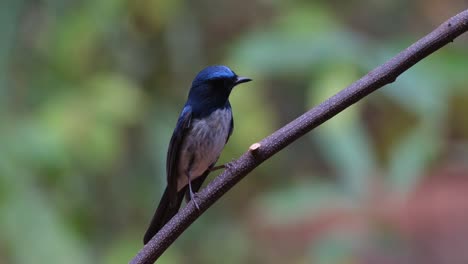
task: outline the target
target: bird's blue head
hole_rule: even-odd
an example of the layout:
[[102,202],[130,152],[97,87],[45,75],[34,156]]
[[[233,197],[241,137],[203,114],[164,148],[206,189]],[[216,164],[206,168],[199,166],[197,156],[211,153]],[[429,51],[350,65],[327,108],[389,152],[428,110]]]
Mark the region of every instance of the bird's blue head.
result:
[[233,88],[239,84],[251,81],[251,78],[240,77],[233,71],[229,67],[220,65],[207,67],[198,73],[193,82],[189,94],[189,102],[193,103],[219,106],[223,106],[228,102],[228,98]]

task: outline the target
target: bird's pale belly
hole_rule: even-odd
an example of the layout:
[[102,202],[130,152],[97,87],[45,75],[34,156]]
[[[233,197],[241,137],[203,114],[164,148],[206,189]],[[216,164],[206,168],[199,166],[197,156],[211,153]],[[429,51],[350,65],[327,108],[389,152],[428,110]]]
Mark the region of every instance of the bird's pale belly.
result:
[[190,179],[192,180],[202,175],[209,167],[209,166],[217,161],[226,142],[229,132],[232,118],[230,110],[226,109],[215,110],[210,116],[200,119],[194,119],[191,124],[190,131],[184,140],[178,166],[178,176],[177,189],[178,191],[188,184],[188,179],[187,174],[190,175]]

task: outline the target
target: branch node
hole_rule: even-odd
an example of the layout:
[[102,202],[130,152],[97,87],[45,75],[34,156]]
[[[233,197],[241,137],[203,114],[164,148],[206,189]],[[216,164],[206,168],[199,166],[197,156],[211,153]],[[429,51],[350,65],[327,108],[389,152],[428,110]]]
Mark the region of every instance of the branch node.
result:
[[261,144],[259,143],[256,143],[252,144],[249,148],[249,152],[251,152],[253,154],[257,153],[259,148],[261,147]]

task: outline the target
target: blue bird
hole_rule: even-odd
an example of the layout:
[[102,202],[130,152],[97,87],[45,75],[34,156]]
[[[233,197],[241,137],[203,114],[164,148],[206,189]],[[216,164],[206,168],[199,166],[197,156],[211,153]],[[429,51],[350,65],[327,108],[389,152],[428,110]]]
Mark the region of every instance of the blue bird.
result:
[[228,98],[233,88],[239,84],[251,81],[250,78],[237,76],[228,66],[210,66],[200,71],[193,81],[189,92],[188,99],[178,119],[177,124],[169,144],[166,163],[167,185],[156,211],[144,236],[144,245],[178,212],[184,197],[193,200],[198,209],[198,205],[193,194],[198,191],[204,180],[213,168],[233,131],[233,119],[231,106]]

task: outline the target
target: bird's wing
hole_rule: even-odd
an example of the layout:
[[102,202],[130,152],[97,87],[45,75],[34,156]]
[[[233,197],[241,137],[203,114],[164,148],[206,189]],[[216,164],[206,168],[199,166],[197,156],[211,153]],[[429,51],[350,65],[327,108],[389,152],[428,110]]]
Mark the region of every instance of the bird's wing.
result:
[[180,149],[188,128],[190,127],[192,116],[192,109],[190,105],[186,105],[183,109],[178,119],[177,124],[170,141],[167,155],[166,166],[167,176],[168,190],[171,201],[173,201],[176,199],[177,187],[177,169]]
[[226,145],[228,141],[233,132],[234,128],[234,121],[232,111],[232,110],[229,100],[227,103],[227,107],[230,111],[229,110],[230,114],[230,119],[231,117],[229,131],[227,136],[225,144],[226,142]]
[[231,114],[231,119],[229,131],[228,135],[226,139],[226,143],[227,143],[229,139],[233,132],[234,128],[234,123],[232,113]]

